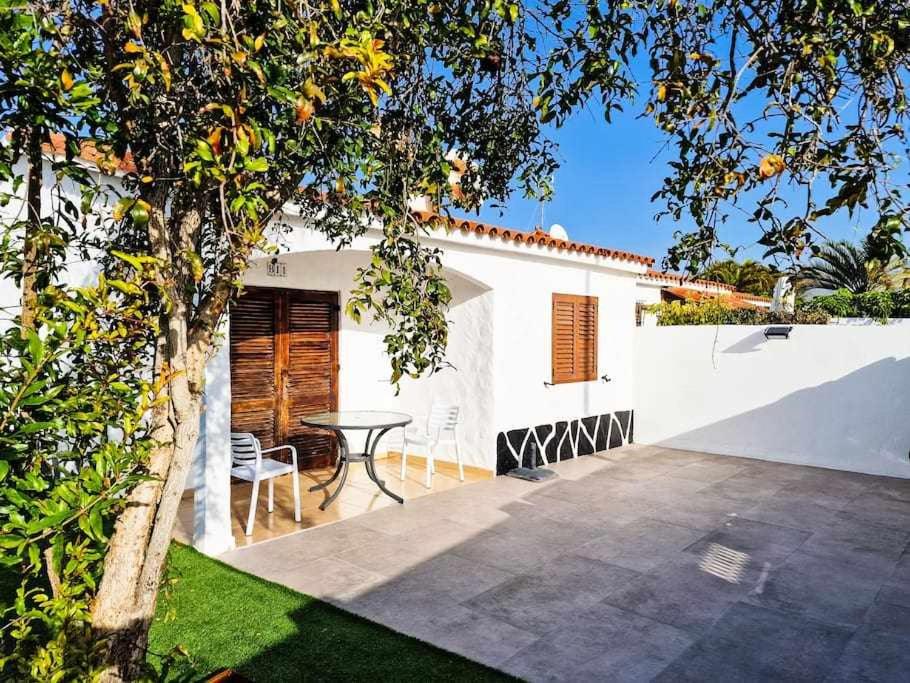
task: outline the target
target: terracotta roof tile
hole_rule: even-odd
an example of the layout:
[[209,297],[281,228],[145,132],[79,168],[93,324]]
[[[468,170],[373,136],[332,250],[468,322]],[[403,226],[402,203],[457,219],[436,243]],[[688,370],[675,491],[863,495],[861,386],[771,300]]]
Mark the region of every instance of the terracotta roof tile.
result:
[[731,291],[735,291],[735,287],[727,284],[714,281],[698,279],[675,273],[657,271],[650,268],[642,277],[645,279],[663,282],[668,282],[683,286],[689,283]]
[[770,304],[773,298],[765,296],[757,295],[741,292],[736,291],[733,295],[746,301],[755,302],[761,302]]
[[757,297],[737,292],[732,292],[728,294],[707,292],[689,289],[684,287],[667,287],[662,290],[676,298],[694,302],[701,302],[715,300],[719,301],[731,308],[757,310],[763,308],[755,304],[754,301],[769,301],[764,297]]
[[[96,165],[104,171],[115,169],[126,173],[135,172],[136,167],[129,152],[122,159],[110,157],[97,149],[94,142],[85,140],[81,144],[79,157],[85,161]],[[50,137],[50,143],[43,144],[44,152],[63,155],[66,151],[66,139],[64,135],[54,132]]]
[[445,224],[451,230],[458,230],[464,233],[496,237],[519,244],[541,245],[571,252],[598,256],[650,266],[655,262],[653,258],[633,253],[590,244],[556,238],[541,230],[529,232],[499,226],[464,218],[448,217],[432,212],[414,212],[421,221],[429,223],[438,222]]

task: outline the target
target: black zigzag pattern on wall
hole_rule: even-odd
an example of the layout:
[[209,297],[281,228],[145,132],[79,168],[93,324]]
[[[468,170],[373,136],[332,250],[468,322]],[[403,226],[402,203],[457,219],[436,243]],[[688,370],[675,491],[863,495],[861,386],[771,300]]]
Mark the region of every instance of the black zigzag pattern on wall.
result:
[[517,467],[531,465],[532,444],[536,445],[537,466],[543,466],[564,460],[618,447],[632,442],[633,414],[631,410],[593,416],[500,432],[497,436],[497,474],[503,474]]

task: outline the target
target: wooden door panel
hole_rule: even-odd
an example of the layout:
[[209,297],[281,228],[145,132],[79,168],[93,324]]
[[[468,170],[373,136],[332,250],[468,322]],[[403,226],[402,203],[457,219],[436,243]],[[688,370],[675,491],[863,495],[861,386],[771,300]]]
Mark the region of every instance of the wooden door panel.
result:
[[337,320],[338,314],[337,295],[330,293],[295,291],[289,292],[287,307],[288,313],[287,337],[288,345],[288,362],[285,374],[286,386],[287,440],[298,449],[298,457],[302,467],[318,467],[332,464],[336,455],[335,437],[332,433],[303,427],[299,421],[305,414],[337,410]]
[[276,344],[273,294],[267,290],[248,290],[233,306],[230,314],[231,400],[231,431],[252,432],[261,442],[263,447],[275,446],[275,418],[276,396],[275,386],[276,364]]

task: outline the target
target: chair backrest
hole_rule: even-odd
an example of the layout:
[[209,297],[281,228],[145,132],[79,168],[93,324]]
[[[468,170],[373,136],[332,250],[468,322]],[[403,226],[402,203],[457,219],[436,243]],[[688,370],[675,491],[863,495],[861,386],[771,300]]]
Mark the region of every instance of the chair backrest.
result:
[[460,408],[456,405],[452,404],[434,403],[431,408],[428,418],[427,428],[429,433],[438,433],[444,431],[453,431],[457,425]]
[[255,464],[257,459],[261,457],[261,448],[258,440],[252,433],[237,433],[231,432],[231,447],[232,461],[234,466]]

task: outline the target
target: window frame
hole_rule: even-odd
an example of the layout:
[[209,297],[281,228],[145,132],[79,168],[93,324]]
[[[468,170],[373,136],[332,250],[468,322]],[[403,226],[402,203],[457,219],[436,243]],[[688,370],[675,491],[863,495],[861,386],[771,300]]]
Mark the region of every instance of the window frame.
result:
[[[594,381],[598,380],[599,328],[599,300],[597,296],[558,293],[554,292],[551,299],[551,381],[552,385]],[[572,347],[573,370],[571,375],[557,374],[556,358],[563,345],[558,344],[559,338],[557,334],[557,308],[559,304],[573,304]],[[584,362],[587,358],[581,359],[578,352],[580,335],[578,315],[581,306],[589,306],[593,304],[593,337],[589,346],[591,356],[589,364]],[[585,367],[590,367],[590,372],[585,371]]]

